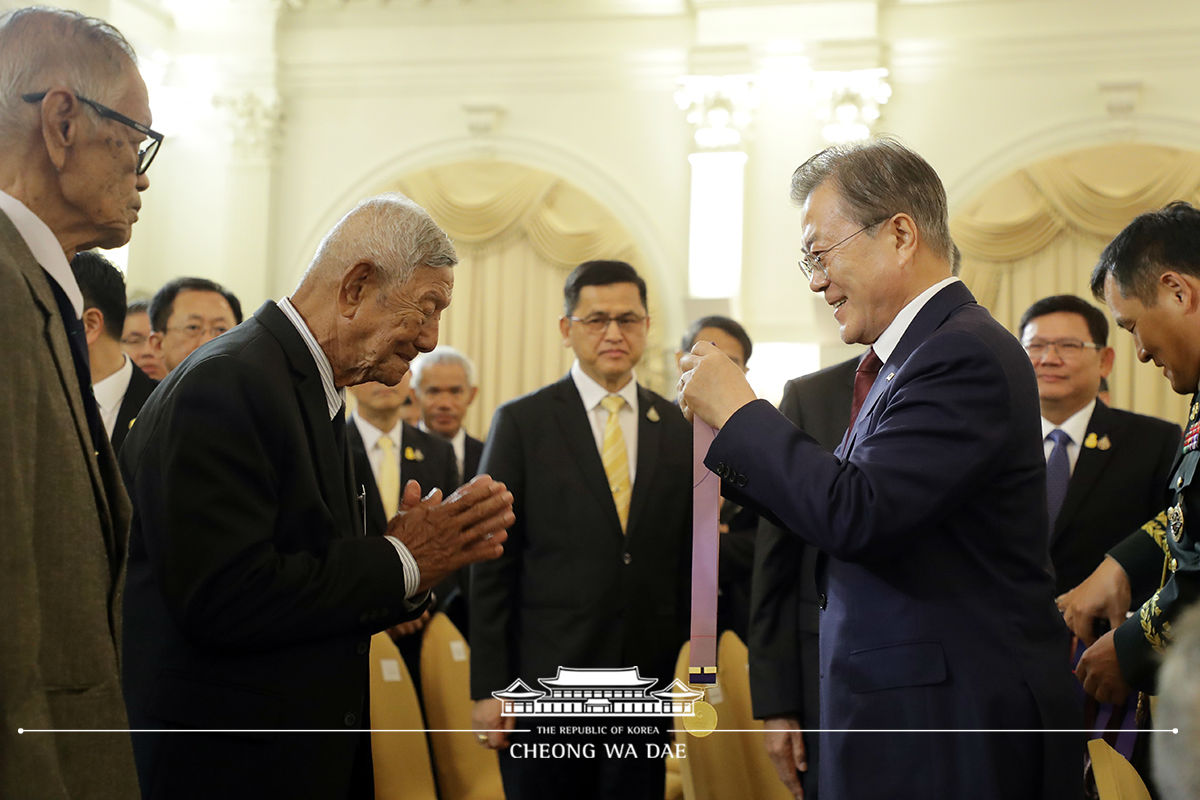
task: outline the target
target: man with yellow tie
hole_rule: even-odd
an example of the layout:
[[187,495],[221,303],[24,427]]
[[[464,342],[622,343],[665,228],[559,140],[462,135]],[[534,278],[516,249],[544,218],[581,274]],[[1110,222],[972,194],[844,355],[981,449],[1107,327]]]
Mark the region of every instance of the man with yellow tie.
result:
[[[645,283],[630,264],[619,261],[589,261],[578,266],[565,281],[560,333],[576,357],[569,376],[498,408],[493,420],[479,469],[507,484],[514,497],[515,518],[503,558],[473,571],[471,585],[471,689],[480,741],[499,750],[507,798],[663,798],[664,761],[643,744],[665,742],[668,718],[540,718],[515,721],[532,733],[509,734],[496,731],[514,728],[514,718],[501,716],[501,701],[491,695],[518,680],[540,691],[539,679],[554,679],[560,667],[587,669],[637,667],[642,678],[659,680],[651,692],[670,684],[678,651],[687,634],[689,606],[691,459],[691,430],[674,404],[638,384],[634,370],[645,348],[649,325]],[[601,742],[632,741],[637,757],[607,758]],[[628,723],[657,729],[638,738],[611,736],[611,729]],[[609,737],[562,729],[607,726]],[[580,754],[575,758],[553,756],[565,752]]]
[[[403,421],[404,401],[409,395],[411,371],[395,387],[373,381],[348,388],[356,401],[355,411],[347,422],[347,442],[354,464],[356,490],[362,493],[368,535],[384,535],[389,521],[398,510],[402,487],[410,480],[417,480],[423,496],[436,488],[448,497],[460,484],[453,448],[450,444]],[[434,590],[434,602],[420,617],[394,626],[388,630],[419,688],[419,670],[420,634],[432,613],[441,610],[438,603],[443,594],[440,583]]]

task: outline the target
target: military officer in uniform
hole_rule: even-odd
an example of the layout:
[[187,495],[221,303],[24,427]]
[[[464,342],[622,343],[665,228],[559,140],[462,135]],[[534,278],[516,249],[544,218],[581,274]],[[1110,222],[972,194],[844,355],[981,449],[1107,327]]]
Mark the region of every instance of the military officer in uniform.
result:
[[[1057,600],[1071,629],[1089,645],[1075,672],[1089,694],[1104,702],[1119,702],[1133,689],[1153,694],[1160,655],[1172,639],[1171,622],[1200,595],[1200,528],[1200,482],[1195,479],[1200,456],[1200,395],[1195,395],[1191,405],[1181,453],[1169,482],[1166,509],[1116,546],[1084,582]],[[1105,248],[1091,278],[1092,291],[1107,302],[1117,325],[1133,334],[1139,360],[1159,365],[1177,394],[1197,393],[1200,383],[1200,210],[1179,201],[1160,210],[1139,216]],[[1097,638],[1093,627],[1097,620],[1108,620],[1114,629]]]

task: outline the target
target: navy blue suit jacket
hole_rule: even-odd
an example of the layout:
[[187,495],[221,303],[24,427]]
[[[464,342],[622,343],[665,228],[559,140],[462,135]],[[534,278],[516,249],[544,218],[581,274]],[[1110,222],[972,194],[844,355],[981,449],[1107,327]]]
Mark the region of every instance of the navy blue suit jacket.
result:
[[[980,307],[962,283],[944,287],[919,312],[884,365],[839,453],[832,455],[763,400],[746,405],[730,418],[709,449],[706,464],[736,487],[734,500],[752,503],[828,554],[822,590],[820,649],[822,727],[842,729],[949,729],[1078,728],[1082,723],[1067,662],[1068,633],[1053,603],[1054,584],[1048,553],[1045,478],[1037,389],[1029,360],[1015,339]],[[1078,796],[1082,740],[1068,734],[828,734],[822,738],[821,796],[841,798],[1065,798]]]

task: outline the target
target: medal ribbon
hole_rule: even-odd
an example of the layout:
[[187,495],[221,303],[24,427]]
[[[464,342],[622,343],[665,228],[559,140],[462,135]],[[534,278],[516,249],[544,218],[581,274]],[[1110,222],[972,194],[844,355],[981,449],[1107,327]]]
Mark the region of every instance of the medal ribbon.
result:
[[696,417],[693,422],[693,480],[691,608],[689,684],[715,684],[717,668],[717,593],[719,534],[718,524],[720,485],[718,477],[704,466],[703,461],[716,434],[715,429]]

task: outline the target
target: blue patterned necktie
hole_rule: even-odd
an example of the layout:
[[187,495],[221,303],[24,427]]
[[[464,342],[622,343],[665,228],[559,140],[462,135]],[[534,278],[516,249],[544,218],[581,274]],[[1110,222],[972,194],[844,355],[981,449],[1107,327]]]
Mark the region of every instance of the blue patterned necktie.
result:
[[1061,429],[1055,429],[1045,438],[1054,445],[1046,464],[1047,482],[1047,497],[1050,529],[1052,533],[1066,495],[1070,478],[1070,464],[1068,454],[1068,445],[1072,443],[1070,436]]

